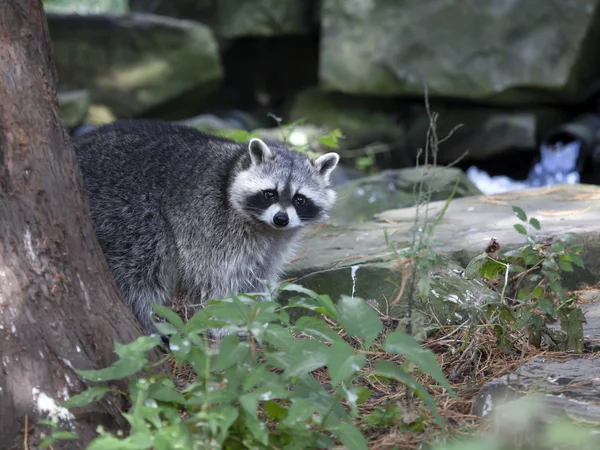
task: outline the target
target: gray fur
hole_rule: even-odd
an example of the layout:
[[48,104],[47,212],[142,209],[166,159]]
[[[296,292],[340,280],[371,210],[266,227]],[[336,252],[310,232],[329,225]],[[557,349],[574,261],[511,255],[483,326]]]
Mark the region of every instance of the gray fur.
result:
[[[314,161],[277,143],[252,140],[248,145],[205,134],[182,125],[150,120],[130,120],[116,122],[75,138],[73,142],[79,160],[92,218],[100,244],[114,274],[119,289],[146,331],[151,333],[156,331],[151,321],[151,303],[169,305],[175,296],[184,297],[186,305],[202,305],[208,300],[238,293],[261,291],[260,279],[276,284],[302,233],[310,226],[325,221],[336,197],[329,185],[329,176],[340,158],[333,152]],[[270,183],[277,189],[276,205],[266,209],[264,194],[254,195]],[[289,225],[282,228],[274,225],[273,213],[287,210]],[[292,187],[313,200],[310,210],[293,194]]]

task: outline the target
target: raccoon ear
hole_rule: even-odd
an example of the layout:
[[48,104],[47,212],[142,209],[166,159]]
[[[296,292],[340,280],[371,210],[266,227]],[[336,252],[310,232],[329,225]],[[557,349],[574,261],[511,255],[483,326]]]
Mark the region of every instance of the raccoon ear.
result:
[[251,158],[253,164],[257,165],[269,161],[273,156],[271,151],[268,147],[262,140],[257,138],[252,138],[249,143],[249,151]]
[[337,165],[339,161],[339,154],[332,152],[325,154],[314,160],[314,164],[316,168],[323,177],[328,181],[331,173]]

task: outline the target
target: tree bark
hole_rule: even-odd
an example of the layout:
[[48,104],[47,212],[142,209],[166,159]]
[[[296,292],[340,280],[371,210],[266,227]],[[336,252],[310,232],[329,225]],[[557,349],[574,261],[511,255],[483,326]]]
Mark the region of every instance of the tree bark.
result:
[[[59,413],[66,417],[68,411],[57,408],[61,402],[82,390],[86,385],[71,369],[96,369],[108,366],[114,361],[113,342],[129,343],[142,334],[139,325],[121,298],[95,236],[82,187],[81,178],[69,137],[59,114],[56,92],[57,76],[54,65],[50,38],[41,0],[0,0],[0,396],[0,448],[35,448],[40,441],[40,432],[48,433],[49,428],[37,421]],[[53,448],[83,448],[96,434],[97,425],[120,426],[119,404],[113,398],[73,413],[61,428],[76,433],[81,439],[77,441],[62,441]]]

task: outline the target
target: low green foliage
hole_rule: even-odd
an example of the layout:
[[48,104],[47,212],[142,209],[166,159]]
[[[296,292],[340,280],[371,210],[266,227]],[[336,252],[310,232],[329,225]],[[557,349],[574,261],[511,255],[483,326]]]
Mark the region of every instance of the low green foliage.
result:
[[[499,325],[497,332],[499,338],[506,335],[503,325],[526,333],[530,343],[538,347],[542,344],[542,338],[546,336],[545,342],[558,349],[581,352],[583,348],[583,324],[585,320],[582,311],[576,304],[576,296],[567,294],[562,282],[562,272],[573,272],[575,267],[584,268],[584,263],[580,254],[583,248],[579,237],[572,233],[566,233],[550,242],[537,242],[534,233],[542,228],[538,219],[528,217],[523,209],[513,205],[513,212],[521,222],[514,225],[515,230],[526,237],[526,245],[518,249],[509,251],[498,257],[485,256],[485,260],[479,267],[479,274],[487,280],[504,279],[501,285],[503,302],[490,306],[489,319],[496,318]],[[550,332],[546,325],[547,320],[560,320],[562,333]]]
[[[191,384],[179,389],[170,377],[150,374],[151,365],[146,358],[147,352],[161,343],[158,336],[145,336],[129,344],[115,346],[119,359],[110,367],[94,371],[75,371],[89,381],[107,381],[131,377],[127,394],[132,408],[124,415],[132,428],[126,436],[117,436],[100,429],[100,436],[89,445],[90,450],[117,449],[284,448],[288,449],[331,448],[339,442],[350,449],[367,449],[366,438],[354,421],[359,418],[359,405],[371,396],[366,381],[372,377],[403,385],[422,400],[441,427],[444,423],[427,388],[418,381],[416,374],[426,373],[454,395],[432,352],[424,349],[410,336],[398,331],[383,335],[383,324],[378,314],[362,299],[342,296],[336,304],[329,298],[294,284],[283,284],[281,290],[294,295],[285,306],[268,300],[258,302],[255,295],[240,295],[212,302],[185,323],[169,309],[159,307],[155,309],[167,320],[156,325],[170,338],[170,349],[166,357],[173,357],[179,367],[188,366],[197,377]],[[112,389],[97,385],[69,399],[62,406],[70,408],[80,407],[99,400]],[[405,357],[402,363],[382,359],[372,368],[366,356],[382,350],[394,357],[401,355]],[[230,333],[217,345],[210,345],[205,332],[216,327],[226,327]],[[288,311],[294,307],[320,313],[316,316],[303,316],[294,324],[290,323]],[[381,412],[363,418],[367,428],[381,423]],[[312,373],[324,369],[330,381],[325,384],[318,383]],[[342,329],[348,339],[340,337]]]

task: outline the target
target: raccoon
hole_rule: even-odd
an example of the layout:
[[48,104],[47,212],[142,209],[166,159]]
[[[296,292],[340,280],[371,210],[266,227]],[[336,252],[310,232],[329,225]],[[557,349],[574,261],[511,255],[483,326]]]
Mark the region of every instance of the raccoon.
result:
[[[243,144],[221,137],[210,135],[184,125],[154,120],[135,119],[115,122],[74,138],[73,143],[81,171],[91,216],[99,242],[122,295],[147,333],[157,332],[151,320],[153,303],[168,306],[177,295],[185,304],[200,307],[209,300],[242,293],[260,292],[262,282],[278,283],[286,263],[293,255],[302,234],[314,225],[325,222],[336,199],[335,191],[330,186],[330,176],[340,158],[332,152],[313,159],[285,147],[282,143],[253,139]],[[216,339],[226,334],[223,330],[213,330]]]

